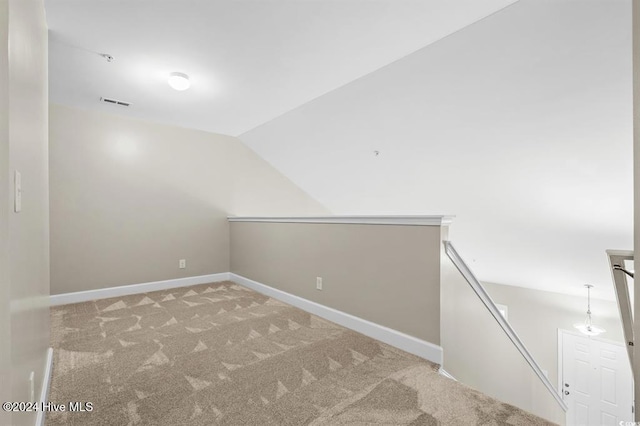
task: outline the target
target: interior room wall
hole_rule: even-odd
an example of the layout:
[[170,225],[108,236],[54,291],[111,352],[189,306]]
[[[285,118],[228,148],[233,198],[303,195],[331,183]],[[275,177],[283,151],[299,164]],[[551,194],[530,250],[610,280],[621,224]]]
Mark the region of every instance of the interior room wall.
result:
[[[489,283],[483,283],[494,302],[508,306],[508,317],[509,321],[543,369],[548,371],[548,377],[555,386],[558,381],[558,353],[557,330],[561,329],[575,332],[574,324],[585,322],[587,305],[586,288],[584,297],[579,297],[550,292]],[[592,299],[591,304],[593,323],[603,328],[607,331],[599,337],[617,342],[624,343],[621,323],[616,303],[611,301]]]
[[[50,116],[51,238],[51,293],[55,294],[202,275],[229,271],[229,231],[227,215],[289,215],[326,214],[327,210],[240,142],[237,138],[56,105],[51,105]],[[186,269],[178,269],[179,259],[186,259]]]
[[[440,344],[440,291],[439,266],[440,226],[363,225],[353,224],[259,223],[232,222],[231,227],[231,271],[235,273],[275,288],[436,344]],[[316,290],[316,277],[323,277],[323,290]]]
[[[0,216],[0,239],[3,243],[0,261],[8,263],[0,266],[3,334],[1,359],[5,373],[7,351],[9,351],[11,380],[4,376],[0,388],[11,390],[11,397],[3,400],[31,401],[29,377],[34,372],[34,389],[36,398],[42,386],[46,354],[49,344],[49,315],[48,306],[49,284],[48,137],[48,116],[47,29],[43,0],[10,0],[0,3],[0,44],[0,68],[0,129],[2,133],[0,153],[3,188],[0,192],[3,210]],[[5,191],[13,185],[13,174],[15,170],[22,173],[22,212],[13,212],[13,197]],[[34,425],[35,413],[14,413],[8,425]],[[9,294],[10,319],[6,324],[7,290]],[[8,323],[11,330],[5,330]]]
[[[533,371],[453,264],[445,255],[442,262],[441,313],[441,344],[444,354],[443,368],[459,381],[490,396],[514,405],[558,424],[565,424],[564,412]],[[524,343],[528,346],[529,340],[523,336]]]
[[[8,0],[0,0],[0,207],[0,258],[0,342],[10,342],[10,291],[8,251],[9,244],[8,237],[9,209],[10,204],[9,183],[10,168],[9,163],[9,112],[8,89],[9,72],[8,63]],[[0,348],[0,383],[11,383],[11,359],[10,348],[8,344],[2,344]],[[0,401],[7,401],[11,399],[11,386],[0,386]],[[10,424],[10,413],[0,411],[0,424]]]

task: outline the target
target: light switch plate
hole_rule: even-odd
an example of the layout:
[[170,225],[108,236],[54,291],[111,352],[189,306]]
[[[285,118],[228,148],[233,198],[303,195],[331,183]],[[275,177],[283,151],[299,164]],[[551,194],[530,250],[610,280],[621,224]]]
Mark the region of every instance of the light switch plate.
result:
[[14,212],[19,213],[22,208],[22,194],[21,179],[21,175],[19,171],[15,171],[14,176]]

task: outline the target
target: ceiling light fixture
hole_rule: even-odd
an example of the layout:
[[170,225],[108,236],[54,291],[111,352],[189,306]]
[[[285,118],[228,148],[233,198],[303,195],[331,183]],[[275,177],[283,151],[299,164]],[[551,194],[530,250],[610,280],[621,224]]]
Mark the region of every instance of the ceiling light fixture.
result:
[[584,323],[580,323],[574,324],[574,327],[584,334],[588,336],[596,336],[606,331],[606,330],[599,327],[593,325],[592,322],[590,307],[590,290],[593,286],[588,284],[584,286],[587,288],[588,295],[588,299],[587,316]]
[[182,91],[186,90],[190,87],[190,83],[189,76],[186,74],[178,72],[174,72],[170,74],[168,81],[169,86],[178,91]]

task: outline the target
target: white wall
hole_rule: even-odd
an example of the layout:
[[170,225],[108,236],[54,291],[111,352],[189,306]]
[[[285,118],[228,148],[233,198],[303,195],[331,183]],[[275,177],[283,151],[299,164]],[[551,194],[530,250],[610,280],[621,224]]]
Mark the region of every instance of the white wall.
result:
[[[229,234],[228,215],[299,215],[328,213],[323,207],[235,138],[227,136],[163,125],[51,104],[50,137],[52,294],[55,294],[224,272],[229,272]],[[187,269],[178,269],[178,259],[187,259]]]
[[632,243],[632,214],[630,0],[522,0],[443,39],[240,136],[242,140],[336,214],[456,214],[452,238],[464,256],[475,260],[473,267],[482,280],[580,294],[584,282],[596,283],[598,292],[613,299],[605,248],[628,249]]

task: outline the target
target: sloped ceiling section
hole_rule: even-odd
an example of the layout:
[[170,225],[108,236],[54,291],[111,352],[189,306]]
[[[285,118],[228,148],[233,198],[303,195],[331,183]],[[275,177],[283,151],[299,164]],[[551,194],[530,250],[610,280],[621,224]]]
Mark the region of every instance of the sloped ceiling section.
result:
[[[97,110],[229,135],[238,135],[446,36],[511,4],[515,0],[378,0],[356,1],[330,0],[158,0],[45,0],[50,31],[50,98],[53,103]],[[191,76],[192,88],[184,92],[173,91],[166,83],[170,72],[183,72]],[[101,96],[131,102],[132,107],[124,108],[98,102]],[[109,63],[97,53],[108,53],[115,58]]]
[[396,62],[294,110],[241,136],[242,140],[336,214],[457,214],[449,236],[483,281],[584,295],[583,283],[594,284],[594,297],[614,298],[604,249],[632,249],[632,156],[631,21],[629,0],[524,0]]

